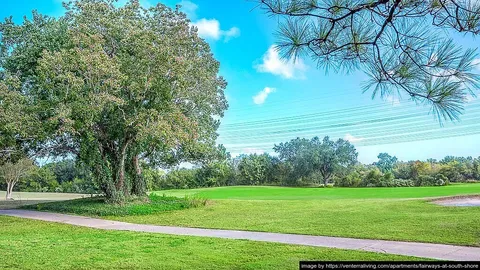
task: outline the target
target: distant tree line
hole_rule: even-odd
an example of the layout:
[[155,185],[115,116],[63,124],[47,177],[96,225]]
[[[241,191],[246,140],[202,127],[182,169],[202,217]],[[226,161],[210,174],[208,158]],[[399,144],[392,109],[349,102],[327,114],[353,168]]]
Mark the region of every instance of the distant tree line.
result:
[[[310,140],[298,138],[285,143],[280,143],[274,147],[275,155],[269,153],[242,155],[232,158],[223,146],[219,146],[208,160],[191,168],[178,168],[168,171],[153,168],[143,163],[141,163],[147,190],[184,189],[240,185],[314,186],[361,187],[402,187],[425,186],[442,186],[451,183],[480,181],[480,158],[447,156],[441,160],[429,159],[425,161],[401,161],[387,153],[379,153],[377,161],[371,164],[363,164],[357,161],[357,153],[353,145],[342,139],[334,141],[326,137],[322,140],[316,137]],[[26,177],[15,186],[14,190],[40,192],[95,193],[102,192],[88,168],[73,160],[64,160],[45,165],[41,167],[35,166]],[[8,187],[3,181],[0,186],[3,191]]]
[[275,155],[265,154],[252,154],[218,160],[201,167],[189,169],[181,168],[169,172],[151,181],[156,189],[181,189],[207,187],[235,185],[269,185],[292,186],[329,186],[333,185],[341,187],[400,187],[423,186],[441,186],[457,182],[476,182],[480,180],[480,158],[448,156],[441,160],[429,159],[425,161],[401,161],[385,152],[378,155],[378,161],[371,164],[363,164],[357,161],[357,153],[354,147],[348,141],[342,140],[333,141],[326,137],[322,140],[316,137],[310,140],[297,138],[286,143],[282,143],[274,147]]
[[[80,165],[73,160],[62,160],[64,161],[53,162],[40,167],[35,165],[32,163],[18,181],[17,185],[13,186],[13,191],[36,192],[49,192],[72,193],[78,193],[91,194],[98,193],[99,189],[91,173],[86,166]],[[7,190],[7,183],[3,180],[0,184],[0,190]],[[6,168],[3,165],[1,168]],[[5,178],[4,174],[1,175]]]

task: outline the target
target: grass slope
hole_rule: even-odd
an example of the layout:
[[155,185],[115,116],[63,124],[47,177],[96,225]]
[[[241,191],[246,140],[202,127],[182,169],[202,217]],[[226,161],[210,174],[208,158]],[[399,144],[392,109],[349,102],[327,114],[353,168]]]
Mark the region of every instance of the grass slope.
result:
[[0,262],[0,269],[298,269],[298,260],[418,260],[418,258],[366,252],[276,244],[248,241],[193,237],[173,236],[157,234],[99,230],[0,216],[0,248],[2,255]]

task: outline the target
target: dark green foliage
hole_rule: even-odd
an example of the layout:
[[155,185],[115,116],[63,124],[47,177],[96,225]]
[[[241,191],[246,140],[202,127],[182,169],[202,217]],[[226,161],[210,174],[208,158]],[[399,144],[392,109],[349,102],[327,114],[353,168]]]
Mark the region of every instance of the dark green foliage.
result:
[[178,170],[173,170],[166,175],[163,179],[160,184],[161,189],[182,189],[197,188],[202,186],[197,182],[197,173],[198,169],[176,169]]
[[435,177],[428,175],[421,175],[416,178],[418,179],[415,179],[415,185],[418,186],[432,186],[436,185],[436,181]]
[[356,187],[360,186],[362,182],[362,178],[360,174],[356,171],[354,171],[345,176],[337,178],[335,182],[335,185],[341,187]]
[[247,185],[264,185],[271,181],[272,177],[273,167],[273,162],[272,157],[267,154],[258,155],[253,153],[253,155],[239,156],[238,171],[239,180],[238,178],[238,184]]
[[143,176],[145,180],[147,186],[147,190],[153,191],[154,190],[158,190],[162,189],[161,186],[165,172],[161,170],[150,168],[149,166],[145,166],[143,169]]
[[312,140],[297,138],[285,143],[281,143],[274,146],[274,151],[279,154],[279,159],[283,162],[292,164],[294,174],[290,175],[296,179],[309,178],[314,181],[320,177],[325,186],[338,174],[350,169],[357,161],[358,154],[353,146],[348,141],[341,139],[334,141],[330,140],[328,135],[321,140],[317,137],[310,139]]
[[107,204],[105,197],[96,197],[84,199],[79,199],[61,202],[42,203],[42,204],[24,206],[23,209],[32,209],[42,211],[47,211],[76,214],[80,215],[99,216],[120,216],[143,215],[152,214],[161,212],[185,209],[200,206],[206,204],[206,200],[199,198],[184,198],[161,196],[152,194],[147,198],[133,198],[121,204]]
[[369,187],[374,187],[381,186],[382,174],[379,169],[373,169],[369,171],[365,177],[362,183],[362,186]]
[[46,167],[36,167],[32,172],[25,180],[25,181],[19,184],[18,189],[19,191],[36,192],[55,192],[60,185],[56,178],[54,173],[50,169]]
[[[325,186],[325,178],[321,171],[313,170],[318,165],[314,159],[323,156],[322,152],[334,153],[325,150],[336,148],[311,145],[311,141],[304,139],[296,139],[289,142],[275,147],[280,154],[278,158],[265,153],[261,154],[242,155],[232,160],[227,155],[223,156],[224,160],[218,159],[199,168],[173,170],[159,180],[159,189],[188,189],[221,186],[250,185],[309,186]],[[467,179],[478,179],[479,158],[448,157],[439,162],[435,160],[402,162],[387,154],[379,154],[379,161],[370,166],[359,163],[355,165],[329,164],[330,168],[334,168],[334,174],[330,176],[337,187],[402,187],[425,186],[440,186],[447,185],[451,182],[463,182]],[[352,145],[353,151],[345,151],[347,156],[354,157],[356,152]],[[340,159],[328,159],[329,155],[325,155],[327,162],[336,162]]]

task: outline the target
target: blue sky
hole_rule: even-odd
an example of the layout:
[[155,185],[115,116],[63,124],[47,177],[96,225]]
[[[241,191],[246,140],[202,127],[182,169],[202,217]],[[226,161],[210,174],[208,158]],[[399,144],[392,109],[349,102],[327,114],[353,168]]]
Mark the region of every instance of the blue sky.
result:
[[[226,93],[230,106],[219,130],[219,142],[225,145],[232,154],[270,152],[274,144],[297,137],[329,136],[348,139],[357,147],[360,162],[374,162],[379,152],[387,152],[403,160],[435,158],[439,159],[447,155],[480,156],[480,114],[480,101],[470,96],[461,123],[448,123],[442,128],[428,112],[428,107],[418,106],[407,99],[398,96],[383,100],[379,98],[371,99],[371,93],[362,94],[361,84],[367,78],[361,71],[348,74],[324,73],[309,59],[286,62],[281,60],[272,48],[276,40],[277,19],[266,15],[262,10],[255,8],[255,2],[244,0],[216,1],[206,0],[189,1],[167,0],[161,2],[171,7],[181,3],[192,22],[199,28],[199,34],[208,41],[215,56],[221,63],[221,74],[228,82]],[[16,22],[21,22],[23,15],[30,16],[31,10],[36,9],[43,14],[58,16],[64,12],[60,0],[6,0],[1,3],[0,17],[13,16]],[[480,41],[469,36],[454,35],[454,39],[464,47],[479,48]],[[157,0],[142,0],[142,5],[147,6],[157,4]]]

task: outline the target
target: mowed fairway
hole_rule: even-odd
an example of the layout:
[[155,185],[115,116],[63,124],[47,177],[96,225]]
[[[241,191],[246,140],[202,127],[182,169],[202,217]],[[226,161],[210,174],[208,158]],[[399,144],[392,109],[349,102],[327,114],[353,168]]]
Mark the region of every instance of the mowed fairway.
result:
[[197,208],[151,215],[107,218],[135,223],[229,229],[334,236],[374,239],[396,240],[480,246],[480,207],[448,207],[432,204],[426,197],[450,196],[465,194],[480,194],[480,184],[467,184],[442,187],[398,188],[294,188],[272,187],[228,187],[196,190],[156,192],[172,195],[195,195],[213,199],[206,207]]
[[480,183],[478,184],[455,184],[447,186],[435,187],[419,187],[397,188],[301,188],[279,187],[256,187],[248,186],[226,187],[183,190],[174,190],[160,191],[154,192],[160,195],[164,194],[172,196],[198,195],[198,196],[211,199],[230,199],[253,200],[307,200],[311,199],[315,200],[334,199],[395,199],[418,198],[434,197],[475,194],[480,194]]
[[217,239],[204,237],[188,237],[157,234],[99,230],[9,217],[0,216],[0,231],[2,235],[0,242],[1,257],[0,264],[0,269],[298,269],[298,261],[303,260],[421,260],[418,258],[368,252],[278,244],[250,241]]

